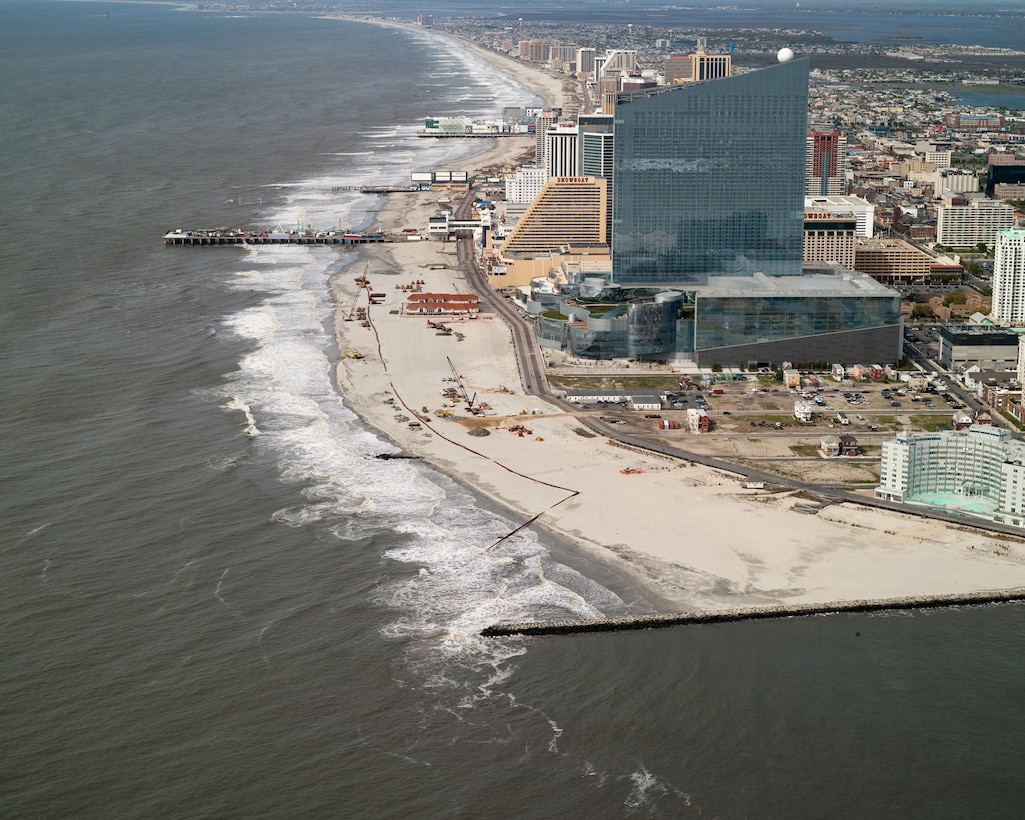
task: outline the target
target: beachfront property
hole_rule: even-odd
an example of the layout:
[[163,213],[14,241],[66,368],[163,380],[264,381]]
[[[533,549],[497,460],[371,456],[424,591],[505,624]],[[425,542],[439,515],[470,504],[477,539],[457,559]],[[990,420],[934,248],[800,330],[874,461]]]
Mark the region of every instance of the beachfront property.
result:
[[[855,237],[871,234],[872,205],[854,197],[822,196],[806,199],[808,60],[795,60],[745,74],[618,93],[613,115],[583,115],[575,126],[559,123],[559,111],[542,112],[537,118],[541,167],[509,181],[508,196],[523,203],[547,171],[579,169],[580,174],[549,177],[528,204],[507,205],[508,228],[503,220],[484,235],[483,261],[491,286],[518,289],[514,297],[523,312],[537,317],[540,345],[582,358],[664,360],[711,366],[869,360],[890,363],[902,357],[902,321],[898,294],[850,269],[856,256]],[[815,216],[811,239],[806,233],[806,212]]]
[[545,169],[541,168],[528,166],[517,170],[506,178],[505,183],[506,203],[528,206],[538,196],[548,179],[548,175]]
[[496,247],[499,238],[490,232],[486,233],[483,252],[491,286],[502,287],[524,285],[536,276],[544,277],[564,260],[608,262],[609,258],[607,239],[607,181],[600,177],[554,177],[547,180],[538,194]]
[[[901,357],[900,295],[836,262],[803,263],[808,63],[798,59],[742,75],[620,93],[615,100],[611,174],[616,186],[612,199],[611,262],[607,270],[575,269],[568,262],[585,237],[569,237],[569,227],[582,224],[579,210],[560,228],[560,210],[540,196],[502,246],[497,259],[509,285],[523,286],[517,299],[526,313],[538,316],[540,344],[583,358],[691,361],[701,366],[867,359],[889,363]],[[558,191],[545,186],[550,200]],[[857,226],[846,225],[848,239]],[[602,261],[592,253],[587,262]]]
[[831,264],[809,265],[801,277],[774,277],[758,274],[748,277],[711,277],[707,284],[686,289],[622,287],[610,281],[597,264],[582,266],[564,262],[556,273],[535,278],[515,295],[520,308],[536,317],[540,345],[586,359],[627,359],[692,361],[702,367],[748,365],[752,363],[850,361],[861,359],[891,363],[901,357],[900,296],[867,276]]
[[606,241],[611,247],[612,241],[611,227],[613,222],[614,179],[613,175],[614,157],[614,119],[611,115],[597,114],[581,114],[578,119],[580,132],[579,137],[579,171],[581,175],[604,178],[607,184],[606,211]]
[[657,87],[619,94],[615,100],[614,123],[613,281],[618,285],[675,287],[705,284],[709,277],[747,275],[800,276],[802,263],[807,119],[808,59],[799,59],[740,75],[700,82]]
[[875,497],[886,500],[924,506],[966,516],[984,519],[1025,528],[1025,443],[1015,441],[1010,430],[977,423],[966,429],[914,434],[902,432],[882,444],[880,485],[875,488]]
[[576,177],[580,175],[579,164],[579,125],[574,122],[558,122],[548,127],[545,136],[546,141],[545,154],[545,171],[549,177]]
[[806,265],[799,277],[770,276],[758,273],[748,277],[712,277],[707,285],[695,288],[694,360],[702,366],[745,364],[755,362],[791,362],[795,364],[862,359],[889,363],[902,358],[900,296],[868,276],[850,271],[837,264]]

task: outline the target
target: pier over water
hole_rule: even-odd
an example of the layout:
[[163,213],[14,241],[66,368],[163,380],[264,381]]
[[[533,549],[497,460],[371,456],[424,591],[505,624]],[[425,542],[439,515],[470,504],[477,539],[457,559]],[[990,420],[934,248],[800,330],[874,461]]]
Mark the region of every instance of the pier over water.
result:
[[178,230],[164,234],[163,245],[186,246],[279,245],[356,245],[404,240],[408,237],[388,237],[381,233],[321,232],[273,232],[216,229],[212,230]]

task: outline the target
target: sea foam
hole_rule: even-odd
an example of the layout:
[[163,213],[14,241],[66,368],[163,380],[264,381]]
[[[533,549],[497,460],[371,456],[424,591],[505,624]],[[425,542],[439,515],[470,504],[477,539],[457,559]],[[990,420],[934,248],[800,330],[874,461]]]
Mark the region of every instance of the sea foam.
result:
[[[507,663],[524,651],[523,641],[488,641],[479,636],[480,629],[496,621],[594,617],[626,608],[614,594],[554,561],[532,532],[523,531],[489,548],[519,524],[477,506],[475,498],[448,477],[410,461],[375,458],[395,448],[368,431],[345,405],[333,383],[330,278],[355,257],[332,248],[262,246],[245,251],[244,271],[235,279],[236,287],[268,294],[262,304],[225,319],[224,326],[251,345],[227,383],[228,406],[243,409],[249,428],[261,432],[253,447],[274,460],[283,479],[303,484],[304,504],[276,511],[273,520],[290,527],[323,527],[341,542],[380,538],[392,544],[381,556],[390,570],[376,586],[372,599],[387,612],[380,634],[403,642],[406,662],[434,684],[467,687],[467,699],[485,697],[512,672]],[[336,156],[342,167],[299,182],[278,185],[281,202],[267,218],[267,224],[360,227],[371,223],[375,199],[345,188],[409,182],[409,171],[456,165],[481,146],[456,140],[430,141],[416,139],[417,125],[401,123],[367,130],[377,149],[373,167]],[[443,40],[448,68],[435,69],[451,103],[456,94],[444,81],[445,74],[474,77],[474,84],[461,89],[477,106],[489,102],[476,116],[494,116],[506,105],[530,103],[532,94],[504,78],[498,79],[484,62]],[[452,674],[452,662],[465,672]],[[479,670],[467,679],[467,669]]]

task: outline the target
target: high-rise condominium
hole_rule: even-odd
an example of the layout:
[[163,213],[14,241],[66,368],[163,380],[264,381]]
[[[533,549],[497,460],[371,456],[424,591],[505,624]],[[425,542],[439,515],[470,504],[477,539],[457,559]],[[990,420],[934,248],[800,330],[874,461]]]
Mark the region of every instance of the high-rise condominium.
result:
[[845,193],[846,185],[847,155],[847,136],[837,131],[823,131],[813,130],[808,135],[806,141],[806,170],[807,192],[808,196],[841,196]]
[[1018,228],[999,232],[996,236],[994,266],[992,284],[992,300],[991,317],[993,321],[1003,325],[1025,326],[1025,229]]
[[550,127],[558,122],[562,111],[558,109],[553,110],[547,109],[538,113],[535,120],[535,164],[543,169],[547,164],[547,132]]

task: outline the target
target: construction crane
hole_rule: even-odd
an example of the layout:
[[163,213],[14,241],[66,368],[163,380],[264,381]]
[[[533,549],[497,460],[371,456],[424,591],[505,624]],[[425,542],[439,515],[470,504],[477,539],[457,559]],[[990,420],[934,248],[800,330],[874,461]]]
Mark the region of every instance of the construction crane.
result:
[[352,321],[355,312],[360,298],[360,292],[359,290],[356,294],[344,315],[344,321]]
[[446,357],[453,375],[456,384],[459,392],[468,409],[472,408],[474,401],[476,398],[476,393],[474,394],[473,399],[470,398],[465,387],[464,387],[462,379],[450,357]]
[[365,268],[363,274],[355,279],[357,290],[352,302],[344,316],[344,321],[351,321],[358,305],[362,293],[368,282],[367,275],[369,268],[369,262]]

